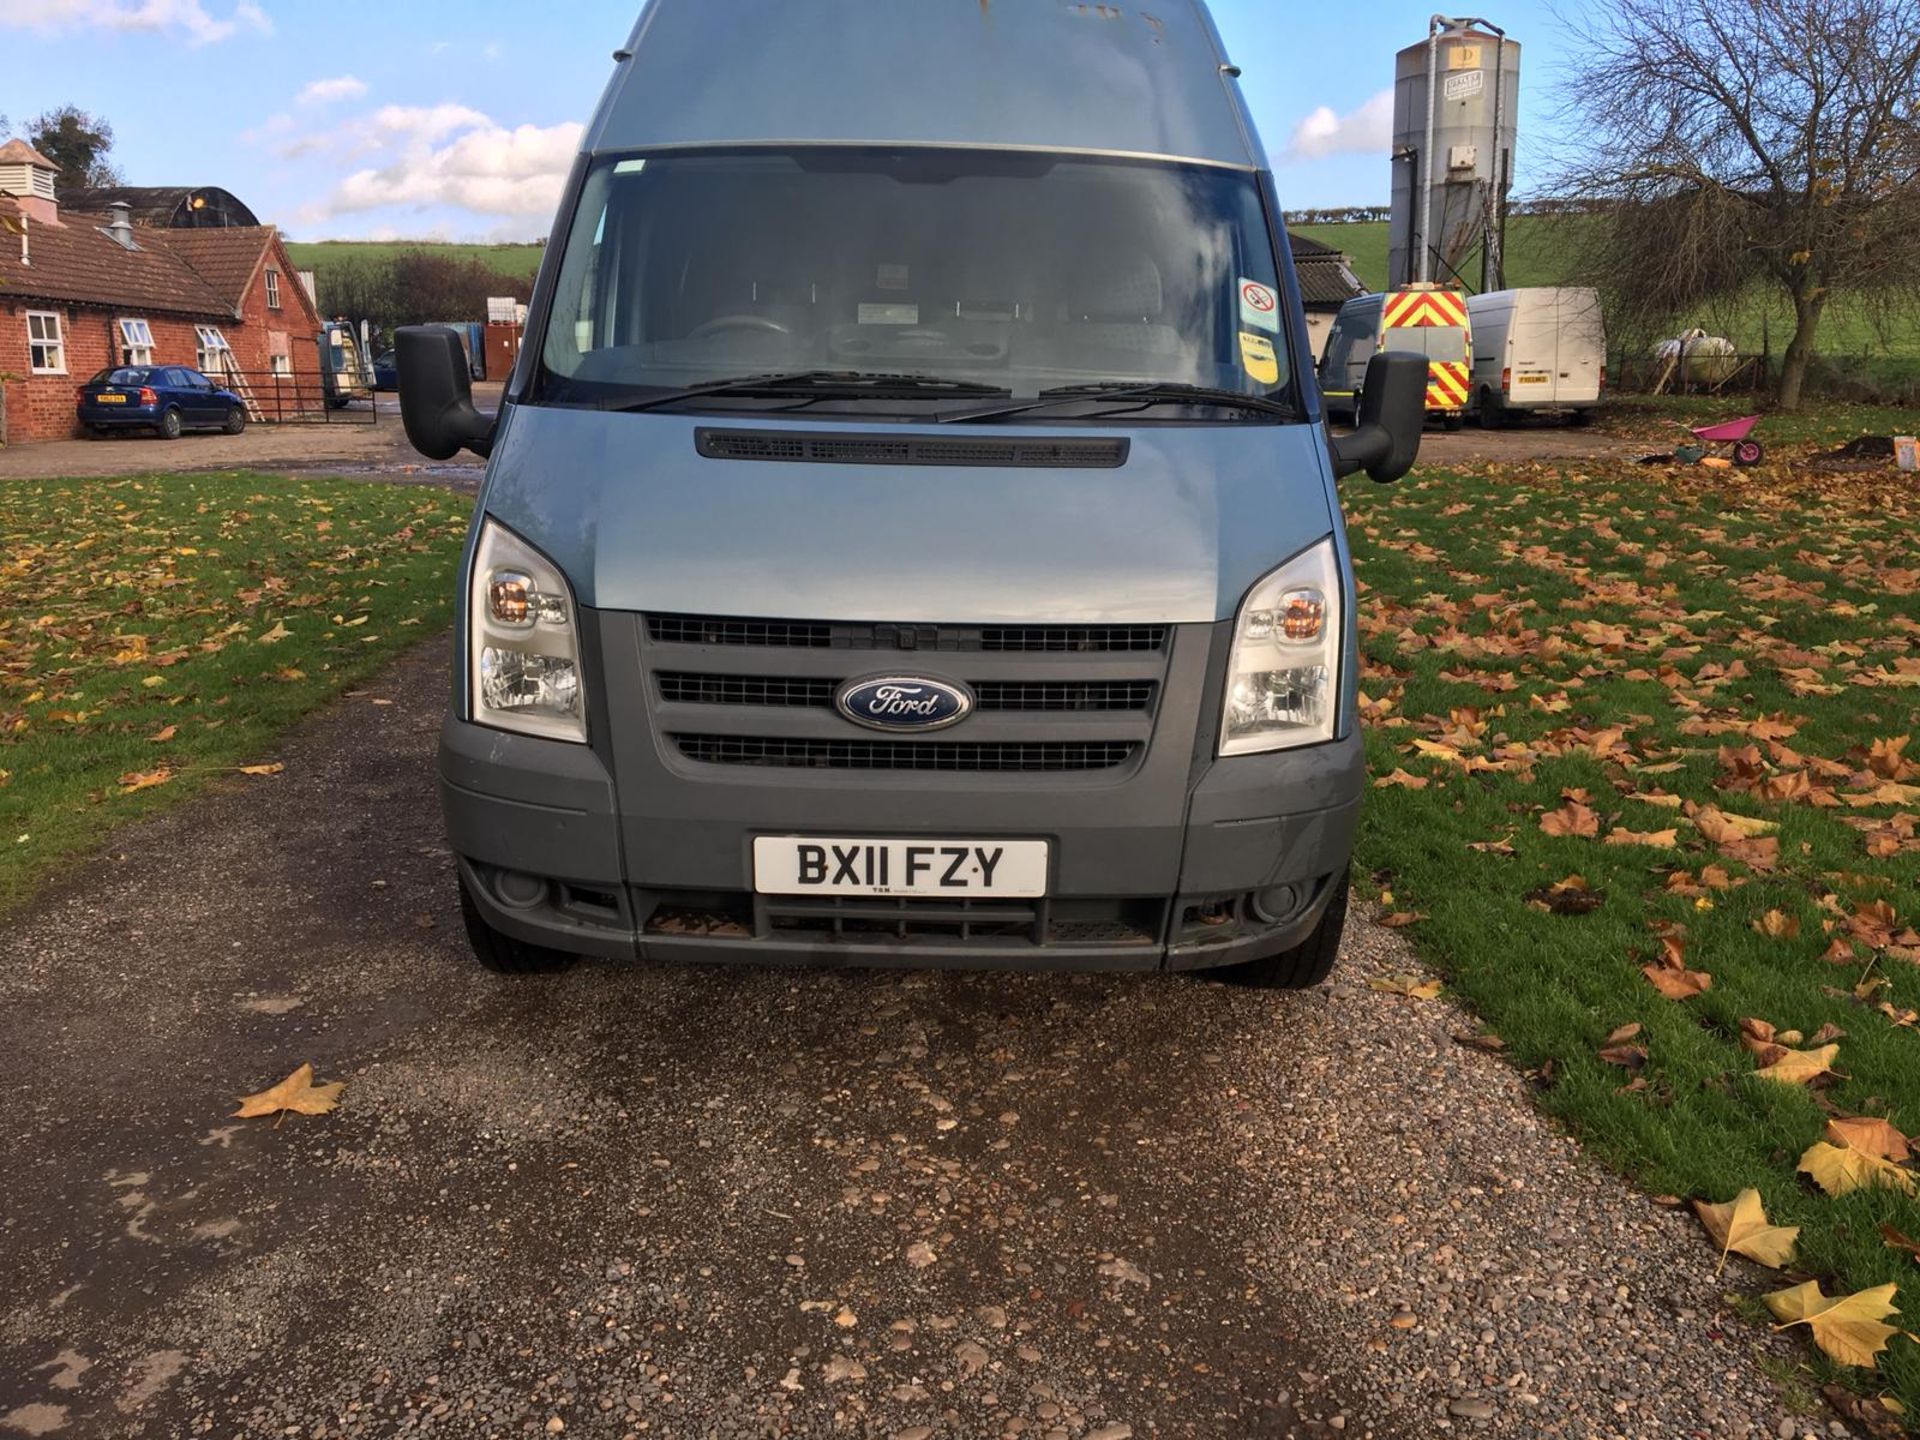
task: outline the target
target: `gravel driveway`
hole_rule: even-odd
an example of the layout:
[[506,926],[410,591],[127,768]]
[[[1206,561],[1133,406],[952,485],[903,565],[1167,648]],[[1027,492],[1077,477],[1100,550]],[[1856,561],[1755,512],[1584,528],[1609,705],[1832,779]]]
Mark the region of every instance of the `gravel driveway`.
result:
[[[274,755],[288,766],[140,827],[4,931],[0,958],[0,1434],[106,1437],[443,1435],[1041,1437],[1827,1435],[1825,1415],[1795,1422],[1759,1364],[1793,1365],[1799,1349],[1730,1320],[1694,1222],[1635,1197],[1539,1120],[1507,1066],[1450,1040],[1467,1022],[1447,1005],[1370,992],[1363,977],[1408,964],[1397,937],[1358,919],[1340,984],[1309,995],[1262,995],[1189,979],[585,967],[558,979],[503,982],[466,961],[429,781],[444,663],[435,646],[318,717]],[[349,1088],[333,1116],[229,1120],[235,1097],[277,1080],[304,1059]]]

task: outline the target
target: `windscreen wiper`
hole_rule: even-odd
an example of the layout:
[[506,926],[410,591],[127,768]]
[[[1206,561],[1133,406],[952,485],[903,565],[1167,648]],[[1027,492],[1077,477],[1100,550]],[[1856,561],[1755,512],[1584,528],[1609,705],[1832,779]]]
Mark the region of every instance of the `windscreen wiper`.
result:
[[1148,404],[1200,404],[1293,418],[1295,410],[1284,402],[1230,389],[1166,381],[1105,381],[1054,387],[1040,391],[1036,398],[993,408],[951,413],[937,417],[940,423],[990,421],[1070,401],[1126,402],[1136,401]]
[[624,413],[643,411],[706,396],[734,396],[756,398],[880,398],[999,397],[1012,395],[1009,388],[971,381],[904,373],[894,374],[851,371],[810,370],[789,372],[773,372],[723,379],[636,398],[603,401],[597,408]]

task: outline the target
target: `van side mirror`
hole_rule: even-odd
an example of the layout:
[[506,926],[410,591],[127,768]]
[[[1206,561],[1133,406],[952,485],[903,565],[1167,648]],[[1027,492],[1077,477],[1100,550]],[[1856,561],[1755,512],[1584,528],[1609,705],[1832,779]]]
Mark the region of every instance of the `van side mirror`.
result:
[[1417,458],[1424,426],[1428,370],[1428,358],[1419,352],[1377,352],[1368,363],[1355,431],[1331,440],[1330,446],[1336,474],[1343,477],[1363,469],[1375,482],[1393,482],[1408,473]]
[[447,460],[464,447],[485,458],[492,451],[493,425],[473,406],[469,366],[459,336],[444,327],[410,326],[397,329],[395,349],[401,413],[406,434],[414,448],[430,459]]

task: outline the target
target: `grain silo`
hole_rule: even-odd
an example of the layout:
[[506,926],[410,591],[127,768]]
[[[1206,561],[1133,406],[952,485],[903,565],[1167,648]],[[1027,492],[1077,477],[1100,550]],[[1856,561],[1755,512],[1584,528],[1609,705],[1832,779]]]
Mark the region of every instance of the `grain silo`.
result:
[[[1429,280],[1446,284],[1464,280],[1483,290],[1501,288],[1506,193],[1511,185],[1521,46],[1484,19],[1434,15],[1427,39],[1402,50],[1396,56],[1389,280],[1395,286]],[[1458,276],[1458,267],[1479,252],[1479,275]]]

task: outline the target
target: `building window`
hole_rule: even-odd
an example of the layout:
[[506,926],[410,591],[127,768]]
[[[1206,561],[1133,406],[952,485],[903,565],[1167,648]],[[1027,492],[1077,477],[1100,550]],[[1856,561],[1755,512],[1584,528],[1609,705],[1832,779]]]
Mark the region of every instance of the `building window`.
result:
[[196,325],[196,367],[207,375],[223,375],[233,368],[231,347],[218,327],[207,325]]
[[271,309],[281,309],[280,286],[280,274],[276,269],[270,267],[265,270],[265,290],[267,306]]
[[39,312],[29,311],[27,315],[31,372],[38,374],[66,374],[66,368],[61,315],[56,312]]
[[150,365],[153,360],[153,339],[149,323],[146,319],[121,319],[118,323],[121,340],[120,363],[126,365]]
[[270,374],[276,378],[289,378],[293,375],[291,360],[291,356],[287,354],[274,354],[269,356]]

